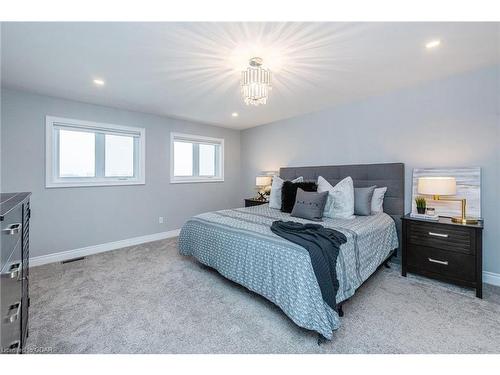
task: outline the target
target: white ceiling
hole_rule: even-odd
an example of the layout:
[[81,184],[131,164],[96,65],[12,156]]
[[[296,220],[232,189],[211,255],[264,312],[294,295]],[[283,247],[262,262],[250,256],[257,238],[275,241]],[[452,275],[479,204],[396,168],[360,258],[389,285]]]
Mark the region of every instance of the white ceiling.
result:
[[[240,129],[259,125],[451,75],[480,67],[499,63],[499,26],[495,23],[2,23],[2,84],[7,87],[93,103],[186,119]],[[250,57],[259,55],[274,73],[273,88],[267,106],[249,107],[242,102],[239,89],[240,71]],[[428,51],[424,44],[433,39],[441,39],[441,47]],[[102,78],[107,83],[102,87],[95,87],[93,78]],[[240,117],[232,118],[231,112],[238,112]]]

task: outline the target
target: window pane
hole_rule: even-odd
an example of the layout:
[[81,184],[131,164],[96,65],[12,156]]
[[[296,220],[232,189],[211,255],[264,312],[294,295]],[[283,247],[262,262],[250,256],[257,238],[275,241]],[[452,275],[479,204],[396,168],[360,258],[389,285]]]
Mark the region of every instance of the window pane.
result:
[[174,141],[174,176],[193,176],[193,144],[186,142]]
[[215,176],[215,153],[216,145],[199,144],[199,172],[200,176]]
[[95,177],[95,135],[94,133],[60,129],[59,132],[59,177]]
[[130,136],[113,135],[105,134],[105,177],[134,177],[134,138]]

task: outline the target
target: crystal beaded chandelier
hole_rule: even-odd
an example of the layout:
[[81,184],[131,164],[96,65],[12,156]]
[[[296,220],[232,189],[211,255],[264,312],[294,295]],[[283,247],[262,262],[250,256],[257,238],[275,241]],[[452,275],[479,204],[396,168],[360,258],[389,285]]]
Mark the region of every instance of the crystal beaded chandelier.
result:
[[241,81],[241,90],[244,101],[247,105],[252,105],[257,106],[261,104],[266,104],[269,95],[269,91],[272,89],[271,82],[272,74],[270,70],[262,67],[263,60],[259,57],[254,57],[249,60],[249,66],[246,70],[242,72]]

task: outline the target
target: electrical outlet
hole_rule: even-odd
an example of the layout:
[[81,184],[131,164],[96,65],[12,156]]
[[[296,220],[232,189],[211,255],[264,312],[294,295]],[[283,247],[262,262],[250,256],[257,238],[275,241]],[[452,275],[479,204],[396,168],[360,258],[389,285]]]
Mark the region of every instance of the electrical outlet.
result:
[[161,224],[165,223],[164,222],[164,217],[160,216],[158,219],[158,223]]

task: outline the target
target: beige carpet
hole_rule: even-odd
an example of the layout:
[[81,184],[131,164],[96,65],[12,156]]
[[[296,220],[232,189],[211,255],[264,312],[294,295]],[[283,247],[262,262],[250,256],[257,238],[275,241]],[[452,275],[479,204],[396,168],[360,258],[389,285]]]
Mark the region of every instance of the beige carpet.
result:
[[297,327],[276,306],[259,296],[225,279],[213,270],[202,267],[192,259],[178,255],[176,238],[96,255],[74,263],[45,265],[31,269],[31,297],[29,351],[34,352],[73,353],[496,353],[500,353],[500,288],[486,286],[483,301],[474,297],[474,292],[413,276],[402,278],[396,265],[390,270],[380,269],[344,307],[346,314],[332,341],[318,347],[316,334]]

